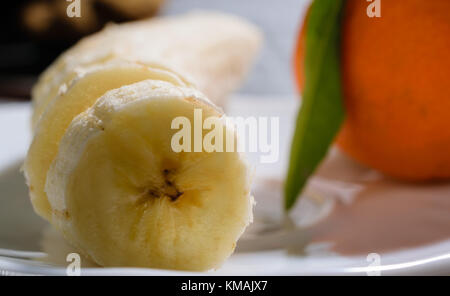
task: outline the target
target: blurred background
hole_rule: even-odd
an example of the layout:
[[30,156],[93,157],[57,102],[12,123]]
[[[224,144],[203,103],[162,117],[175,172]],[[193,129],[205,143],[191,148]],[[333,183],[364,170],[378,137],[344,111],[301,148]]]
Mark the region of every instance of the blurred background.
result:
[[40,73],[62,52],[84,36],[99,31],[107,22],[122,22],[162,15],[173,15],[196,9],[218,10],[242,16],[260,27],[265,35],[265,44],[262,52],[240,92],[247,94],[273,94],[290,96],[295,93],[295,89],[292,74],[291,60],[299,25],[304,15],[309,0],[283,0],[281,5],[280,1],[266,0],[107,0],[80,0],[81,18],[67,16],[67,8],[72,2],[68,0],[15,0],[2,7],[0,20],[3,32],[0,42],[0,99],[29,99],[30,88]]

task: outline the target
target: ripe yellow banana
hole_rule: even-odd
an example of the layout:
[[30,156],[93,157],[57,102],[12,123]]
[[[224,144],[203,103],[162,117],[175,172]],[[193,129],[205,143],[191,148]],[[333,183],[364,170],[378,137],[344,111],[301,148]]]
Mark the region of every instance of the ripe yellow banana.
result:
[[[227,56],[228,45],[222,39],[207,43],[206,38],[214,38],[207,30],[201,31],[201,24],[224,34],[226,40],[232,42],[245,38],[254,28],[229,16],[217,15],[218,22],[214,22],[214,14],[201,13],[177,18],[161,19],[114,27],[84,40],[64,54],[42,75],[33,92],[34,112],[34,136],[25,161],[24,168],[31,199],[36,212],[61,230],[65,237],[85,254],[103,266],[137,266],[191,270],[205,270],[219,266],[233,251],[237,240],[252,218],[252,198],[249,192],[249,168],[239,152],[173,152],[170,140],[176,131],[171,128],[171,122],[175,117],[184,116],[193,121],[194,109],[202,109],[205,120],[208,116],[224,116],[221,111],[193,86],[205,84],[201,88],[224,96],[244,72],[235,68],[227,70],[223,64],[226,59],[230,65],[242,62],[241,57]],[[136,47],[147,39],[142,36],[151,31],[164,45],[142,55]],[[175,43],[173,51],[164,35],[183,37],[182,32],[194,34],[198,28],[203,35],[197,42]],[[236,138],[234,130],[221,121],[219,127],[227,137]],[[237,33],[239,26],[249,29],[245,34]],[[196,28],[183,30],[182,21]],[[232,30],[222,29],[222,25],[237,27]],[[141,48],[144,52],[152,46],[146,45]],[[250,44],[260,37],[256,34]]]
[[118,58],[143,63],[157,63],[173,69],[193,81],[202,92],[217,105],[223,106],[225,97],[238,86],[247,72],[256,53],[260,46],[261,34],[256,27],[235,16],[220,13],[202,12],[193,12],[180,16],[162,17],[119,25],[110,25],[100,32],[83,39],[56,60],[40,77],[32,92],[34,108],[32,120],[32,125],[34,129],[47,104],[57,96],[60,89],[73,79],[84,67],[96,64],[102,64]]

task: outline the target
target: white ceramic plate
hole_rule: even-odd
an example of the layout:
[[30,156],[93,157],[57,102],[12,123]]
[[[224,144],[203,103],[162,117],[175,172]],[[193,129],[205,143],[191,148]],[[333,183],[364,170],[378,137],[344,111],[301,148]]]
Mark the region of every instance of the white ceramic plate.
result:
[[[233,99],[228,108],[228,114],[246,116],[277,116],[280,122],[280,160],[272,164],[259,164],[260,153],[250,153],[249,157],[255,168],[255,182],[253,190],[257,203],[255,210],[255,222],[240,240],[236,251],[221,269],[204,274],[211,275],[363,275],[369,274],[396,275],[450,275],[450,184],[417,185],[400,183],[386,179],[372,170],[359,166],[333,149],[315,177],[310,182],[301,201],[287,219],[281,211],[281,183],[288,157],[289,143],[298,104],[294,98],[240,96]],[[32,211],[23,177],[19,170],[30,140],[29,123],[30,105],[25,103],[0,104],[0,274],[31,274],[66,275],[66,255],[75,251],[44,221]],[[82,257],[82,275],[184,275],[189,273],[166,270],[125,268],[100,268]]]

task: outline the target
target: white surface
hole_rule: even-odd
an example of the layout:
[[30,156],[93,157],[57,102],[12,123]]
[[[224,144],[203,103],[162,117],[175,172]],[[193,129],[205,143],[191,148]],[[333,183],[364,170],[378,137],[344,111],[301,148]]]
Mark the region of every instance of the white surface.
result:
[[[64,275],[66,266],[64,255],[70,250],[57,234],[53,233],[44,221],[37,217],[32,211],[29,203],[23,178],[18,170],[25,154],[30,140],[29,125],[30,106],[26,104],[1,104],[0,109],[0,250],[0,274],[41,274]],[[365,256],[344,257],[328,252],[306,252],[307,255],[290,255],[282,249],[240,252],[235,253],[220,270],[208,272],[207,275],[339,275],[354,274],[365,275],[367,271],[381,271],[381,275],[427,275],[431,274],[450,275],[450,240],[432,244],[426,244],[422,247],[381,254],[381,266],[371,268]],[[253,115],[257,114],[281,116],[281,160],[278,164],[258,165],[256,161],[257,155],[251,155],[257,171],[257,176],[280,176],[286,163],[292,122],[297,108],[297,101],[285,98],[276,100],[264,99],[259,100],[239,98],[234,100],[228,110],[231,115]],[[82,268],[82,275],[181,275],[190,273],[151,269],[117,268]],[[46,260],[49,264],[37,259],[47,255],[57,257],[59,252],[59,260]],[[300,234],[297,239],[303,239]]]

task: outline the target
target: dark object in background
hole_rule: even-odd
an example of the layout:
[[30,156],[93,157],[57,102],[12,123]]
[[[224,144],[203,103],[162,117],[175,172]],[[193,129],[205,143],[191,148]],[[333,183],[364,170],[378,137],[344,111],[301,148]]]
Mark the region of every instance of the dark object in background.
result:
[[[29,98],[30,89],[38,74],[44,70],[61,52],[69,47],[82,37],[100,30],[108,22],[123,22],[152,16],[157,13],[164,0],[74,0],[69,1],[61,0],[16,0],[7,1],[0,11],[1,16],[0,23],[3,33],[0,42],[0,97]],[[67,8],[75,1],[79,1],[81,17],[68,17]]]

